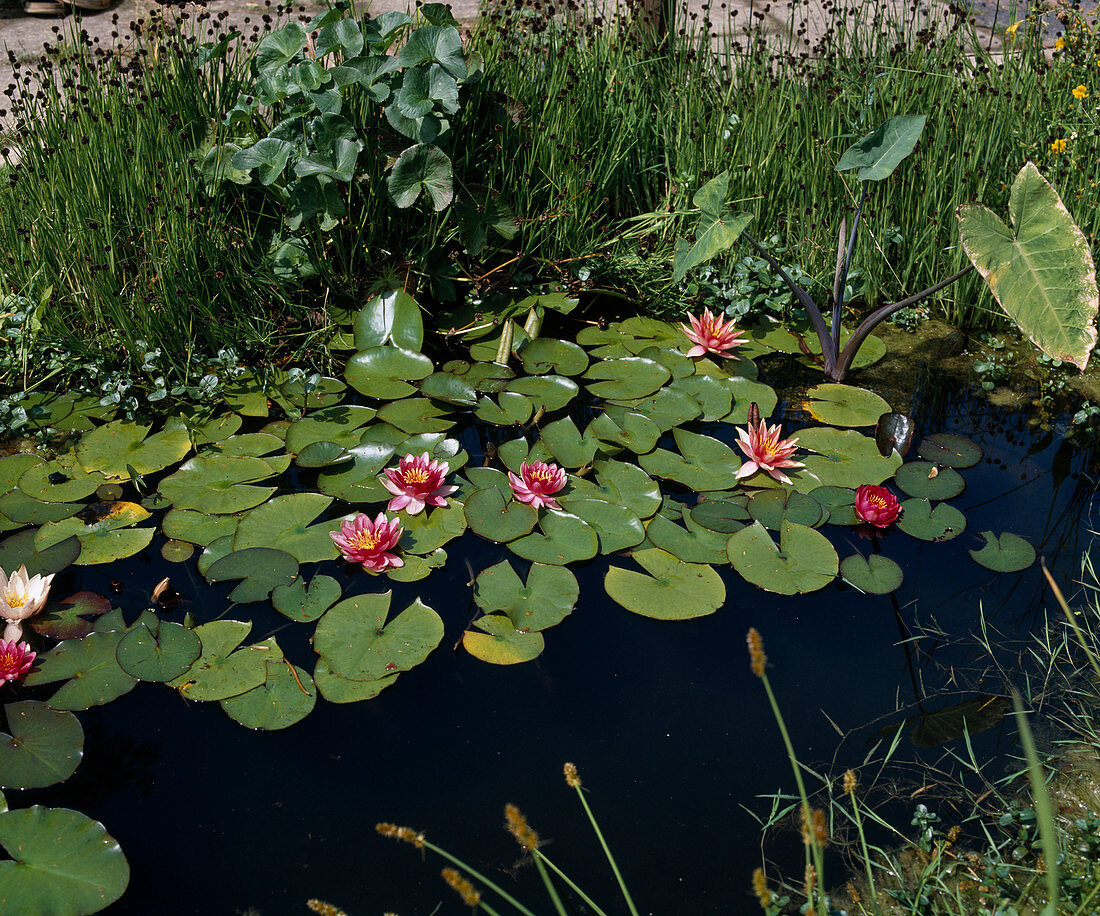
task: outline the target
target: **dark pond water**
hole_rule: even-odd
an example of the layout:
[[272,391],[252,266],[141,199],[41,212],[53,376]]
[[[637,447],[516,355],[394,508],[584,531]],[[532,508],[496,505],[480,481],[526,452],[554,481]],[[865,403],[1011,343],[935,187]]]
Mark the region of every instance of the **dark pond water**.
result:
[[[467,560],[476,572],[509,555],[507,549],[472,538],[450,544],[448,565],[427,583],[393,584],[395,609],[420,596],[443,616],[448,634],[431,658],[372,701],[344,706],[321,702],[303,722],[283,732],[247,732],[214,704],[188,704],[172,691],[146,683],[106,707],[80,714],[87,733],[84,761],[74,777],[57,789],[12,794],[12,802],[71,806],[102,821],[125,849],[133,870],[130,888],[110,916],[306,912],[305,899],[315,896],[338,904],[352,914],[468,913],[439,878],[440,860],[375,835],[378,820],[413,825],[520,896],[537,912],[551,912],[533,870],[518,863],[520,849],[502,828],[504,803],[517,803],[548,844],[543,850],[610,912],[625,912],[584,814],[560,775],[563,761],[576,762],[594,808],[642,913],[753,912],[748,879],[762,857],[758,825],[749,812],[767,815],[770,794],[793,789],[791,774],[760,683],[749,671],[743,638],[751,625],[763,634],[776,691],[803,761],[838,774],[863,760],[883,727],[919,710],[935,710],[975,695],[963,688],[982,655],[971,639],[980,615],[1006,639],[1025,635],[1041,623],[1046,600],[1038,565],[1018,574],[993,574],[972,562],[965,550],[982,546],[979,530],[1012,531],[1029,538],[1062,583],[1075,579],[1094,519],[1091,455],[1029,426],[1025,415],[996,409],[953,382],[915,373],[912,390],[884,394],[896,409],[917,405],[918,432],[956,431],[979,441],[986,457],[966,475],[967,491],[952,502],[967,514],[967,532],[948,543],[922,543],[897,533],[881,542],[882,551],[903,566],[906,581],[893,597],[870,597],[837,585],[794,599],[758,591],[726,568],[727,603],[714,615],[689,622],[661,622],[635,616],[608,601],[601,586],[606,560],[576,567],[582,598],[574,614],[546,634],[546,651],[532,664],[495,668],[452,648],[471,615]],[[149,588],[165,574],[184,598],[175,617],[190,609],[201,622],[224,614],[228,588],[208,587],[191,564],[168,567],[158,557],[63,573],[54,589],[111,592],[113,578],[125,586],[116,599],[131,618],[147,605]],[[258,603],[227,614],[255,616],[252,639],[276,633],[289,658],[309,665],[308,633]],[[1006,723],[973,738],[978,757],[991,761],[1012,748],[1013,729]],[[770,860],[797,862],[798,835],[787,833],[763,851]],[[841,555],[869,547],[847,529],[829,529]],[[936,624],[948,637],[901,644],[914,627]],[[900,752],[913,759],[940,760],[944,747],[918,751],[905,739]],[[983,688],[997,694],[1005,684],[990,676]],[[787,403],[787,424],[802,417]]]

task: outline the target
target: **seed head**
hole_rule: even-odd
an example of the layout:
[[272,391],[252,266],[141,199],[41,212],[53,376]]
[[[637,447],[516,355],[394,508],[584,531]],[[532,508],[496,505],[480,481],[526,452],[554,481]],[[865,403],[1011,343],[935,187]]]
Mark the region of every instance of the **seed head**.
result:
[[334,905],[315,898],[307,901],[306,906],[313,912],[325,916],[347,916],[346,912],[340,908]]
[[853,794],[857,786],[857,778],[855,772],[850,769],[845,771],[843,778],[843,790],[846,795],[850,795]]
[[763,869],[758,867],[754,870],[752,879],[753,887],[753,891],[762,909],[767,909],[770,905],[772,901],[772,894],[768,886],[766,876]]
[[381,822],[377,824],[375,828],[378,833],[384,836],[400,840],[411,844],[418,848],[423,848],[424,842],[424,834],[406,826],[400,826],[390,823]]
[[539,836],[529,825],[521,811],[514,804],[507,804],[505,808],[506,828],[526,851],[531,851],[537,849],[539,842]]
[[563,768],[565,780],[568,786],[575,788],[579,788],[582,784],[574,763],[566,762]]
[[764,652],[762,639],[758,631],[754,628],[750,628],[747,635],[747,643],[750,656],[750,663],[752,672],[758,677],[763,677],[767,663],[767,658]]
[[441,875],[445,881],[462,899],[467,906],[474,907],[480,906],[481,895],[463,875],[454,868],[444,868]]

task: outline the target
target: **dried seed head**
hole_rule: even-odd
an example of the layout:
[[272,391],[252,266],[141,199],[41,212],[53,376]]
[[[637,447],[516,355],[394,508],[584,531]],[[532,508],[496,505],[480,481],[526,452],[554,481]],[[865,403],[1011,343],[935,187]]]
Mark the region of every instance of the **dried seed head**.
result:
[[313,912],[325,916],[347,916],[346,912],[340,908],[324,901],[315,898],[307,901],[306,906]]
[[843,778],[843,790],[845,794],[849,795],[853,794],[857,786],[857,778],[855,773],[853,770],[849,769],[845,771]]
[[568,786],[575,788],[579,788],[582,784],[575,765],[570,762],[566,762],[563,768],[565,779]]
[[537,832],[530,827],[521,811],[514,804],[507,804],[505,808],[506,828],[523,848],[528,851],[536,849],[539,844],[539,838]]
[[418,848],[423,848],[424,842],[424,834],[406,826],[400,826],[390,823],[382,822],[377,824],[375,828],[378,833],[384,836],[400,840],[411,844]]
[[816,870],[813,864],[807,864],[804,875],[804,890],[808,905],[807,909],[804,912],[808,914],[814,911],[811,903],[813,897],[816,884],[817,876]]
[[772,894],[768,887],[766,876],[763,869],[758,867],[754,870],[752,879],[753,887],[753,891],[762,909],[767,909],[770,905],[772,901]]
[[764,677],[767,660],[763,647],[762,639],[758,631],[754,628],[750,628],[747,635],[747,643],[750,656],[750,663],[752,672],[758,677]]
[[480,906],[481,895],[463,875],[454,868],[444,868],[441,874],[445,881],[462,899],[467,906],[474,907]]

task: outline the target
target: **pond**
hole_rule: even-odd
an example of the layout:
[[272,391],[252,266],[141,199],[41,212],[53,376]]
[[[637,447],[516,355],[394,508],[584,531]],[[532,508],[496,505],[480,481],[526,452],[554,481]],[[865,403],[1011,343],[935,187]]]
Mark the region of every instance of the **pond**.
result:
[[[302,561],[303,576],[335,578],[342,599],[392,590],[390,619],[419,599],[441,617],[444,634],[433,652],[367,701],[338,704],[319,698],[309,714],[285,730],[245,729],[215,702],[195,702],[182,691],[148,683],[78,714],[85,732],[84,759],[69,780],[47,788],[5,792],[13,810],[34,804],[72,808],[102,822],[122,846],[131,868],[129,887],[109,914],[296,913],[317,897],[355,913],[457,913],[468,911],[439,878],[440,860],[376,835],[379,820],[411,825],[542,912],[549,910],[536,873],[502,827],[504,803],[518,805],[546,844],[543,851],[610,912],[626,912],[583,811],[561,776],[564,761],[576,763],[591,805],[642,913],[751,911],[751,871],[761,863],[759,823],[776,792],[792,792],[790,769],[760,682],[749,669],[744,634],[753,626],[764,636],[771,677],[801,759],[818,771],[859,767],[891,725],[974,698],[973,684],[951,674],[974,669],[981,618],[1000,639],[1020,639],[1042,623],[1047,593],[1037,561],[1016,572],[993,572],[967,554],[984,546],[982,531],[1026,537],[1060,583],[1074,580],[1093,524],[1092,454],[1029,424],[1026,413],[995,408],[954,379],[914,364],[909,390],[878,390],[892,409],[911,415],[918,433],[905,460],[914,462],[930,434],[957,433],[981,448],[979,463],[960,470],[966,489],[949,502],[965,515],[965,530],[948,539],[854,526],[832,490],[834,520],[820,527],[841,557],[878,552],[896,562],[905,578],[890,595],[865,594],[838,579],[807,594],[778,594],[749,583],[727,563],[711,562],[725,589],[718,611],[677,621],[631,613],[608,596],[608,568],[637,569],[622,549],[567,564],[580,590],[573,612],[545,631],[542,653],[520,664],[488,664],[467,651],[462,635],[482,613],[472,599],[471,578],[506,560],[524,577],[530,564],[509,547],[469,533],[446,543],[446,560],[418,582],[372,576],[340,560]],[[219,619],[252,621],[245,645],[272,638],[308,680],[324,641],[310,645],[316,624],[290,621],[265,598],[275,577],[260,583],[263,600],[231,605],[236,581],[208,584],[193,558],[176,564],[162,559],[166,505],[149,504],[158,528],[147,548],[111,562],[66,566],[55,577],[51,593],[58,599],[83,591],[106,597],[131,626],[151,606],[164,621],[201,624]],[[804,387],[818,380],[791,357],[767,354],[791,347],[763,334],[743,349],[759,359],[760,377],[748,361],[687,363],[677,327],[653,323],[583,329],[578,337],[591,359],[657,361],[654,347],[680,350],[672,377],[718,379],[732,395],[715,407],[709,384],[691,389],[704,416],[682,423],[694,433],[732,446],[748,412],[747,393],[785,434],[822,424],[808,413]],[[481,465],[518,467],[505,442],[518,438],[520,427],[472,422],[468,405],[432,400],[463,416],[445,430],[473,479]],[[314,493],[348,461],[334,457],[350,441],[339,437],[337,452],[297,463],[279,482],[279,494]],[[590,394],[545,411],[539,426],[569,415],[581,431],[614,400],[650,397],[643,387],[602,396]],[[147,493],[175,494],[176,508],[230,487],[202,482],[191,495],[168,484],[182,454],[140,477]],[[697,498],[679,475],[649,462],[666,500],[660,512],[674,525]],[[995,724],[972,739],[978,758],[992,761],[1012,747],[1014,729]],[[726,503],[745,491],[764,507],[776,490],[758,475],[707,492]],[[799,867],[800,841],[793,832],[766,848],[767,858]],[[72,529],[95,549],[95,526],[120,514],[97,508]],[[295,537],[271,520],[255,542],[271,550]],[[907,759],[941,760],[943,747],[915,748],[907,728],[902,750]],[[58,688],[32,676],[17,699],[47,699]],[[675,456],[695,447],[666,429],[656,446]],[[690,611],[696,598],[685,586],[668,589],[666,601]],[[954,474],[947,462],[921,466],[925,485]],[[496,484],[485,475],[463,485],[455,500]],[[584,490],[578,471],[592,456],[567,466],[572,492]],[[235,437],[263,429],[269,418],[246,417]],[[602,383],[628,385],[637,376],[608,369]],[[363,511],[378,512],[389,493],[372,491]],[[844,454],[818,442],[818,455],[844,465]],[[506,633],[487,654],[518,652]],[[473,355],[489,364],[497,345],[491,339]],[[860,474],[876,472],[883,457],[868,453]],[[336,520],[350,510],[338,499],[322,518]],[[772,528],[782,526],[773,506],[758,513]],[[559,367],[574,353],[543,347]],[[548,378],[528,350],[530,379]],[[570,455],[570,444],[551,438],[553,456]],[[166,576],[171,586],[157,605],[151,593]],[[697,551],[665,531],[660,543]],[[35,636],[36,648],[47,657],[55,642]],[[573,549],[585,536],[572,532],[559,543]],[[982,690],[1001,695],[1006,685],[990,681]],[[441,393],[444,380],[416,383]],[[139,499],[126,478],[124,500]],[[768,384],[781,392],[770,410]],[[535,405],[546,393],[524,388]],[[715,474],[713,456],[697,465]],[[902,514],[920,515],[916,499]]]

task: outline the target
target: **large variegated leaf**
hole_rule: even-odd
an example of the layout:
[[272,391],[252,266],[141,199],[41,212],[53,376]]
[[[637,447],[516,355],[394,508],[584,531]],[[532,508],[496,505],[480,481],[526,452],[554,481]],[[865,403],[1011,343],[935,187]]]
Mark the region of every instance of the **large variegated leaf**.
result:
[[996,299],[1019,327],[1047,356],[1073,363],[1083,370],[1098,339],[1095,324],[1098,307],[1098,293],[1095,267],[1087,241],[1059,197],[1031,161],[1018,173],[1011,190],[1009,208],[1014,229],[1007,226],[990,210],[979,204],[961,205],[958,211],[961,240],[965,253],[988,283]]

